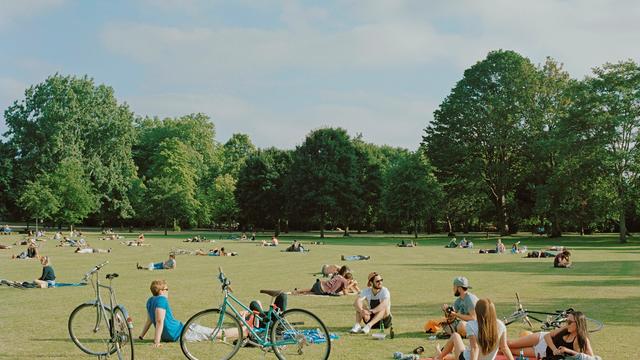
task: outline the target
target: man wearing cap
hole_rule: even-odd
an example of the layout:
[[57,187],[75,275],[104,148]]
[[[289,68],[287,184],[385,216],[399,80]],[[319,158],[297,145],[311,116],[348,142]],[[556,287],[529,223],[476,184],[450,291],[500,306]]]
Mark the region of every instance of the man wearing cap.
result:
[[453,305],[453,309],[451,312],[448,304],[444,304],[442,308],[447,313],[449,321],[454,320],[451,324],[451,329],[464,337],[466,336],[466,322],[472,320],[476,320],[475,305],[478,300],[477,296],[467,291],[473,287],[471,287],[467,278],[460,276],[453,279],[453,290],[454,294],[457,298]]
[[[356,322],[350,333],[356,333],[361,332],[365,334],[369,333],[371,329],[379,326],[379,322],[382,321],[384,326],[390,328],[392,319],[391,312],[390,293],[388,289],[382,286],[383,279],[380,274],[373,272],[368,275],[367,287],[362,290],[354,303],[356,311]],[[361,326],[362,322],[366,325]],[[366,305],[364,300],[367,300]]]

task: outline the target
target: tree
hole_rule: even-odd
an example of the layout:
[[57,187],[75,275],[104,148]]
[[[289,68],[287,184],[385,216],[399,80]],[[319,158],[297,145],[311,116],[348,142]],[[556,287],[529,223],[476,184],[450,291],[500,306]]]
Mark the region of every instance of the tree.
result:
[[352,217],[358,225],[358,233],[363,226],[368,230],[372,230],[379,217],[381,196],[383,187],[383,171],[380,157],[376,156],[377,149],[375,145],[364,142],[360,136],[353,140],[355,146],[357,163],[356,167],[358,187],[359,190],[358,197],[361,201],[355,204],[360,205],[355,210]]
[[99,205],[99,198],[93,191],[91,182],[86,175],[83,167],[78,157],[70,157],[63,160],[50,175],[47,182],[51,192],[59,199],[59,208],[53,218],[60,224],[69,224],[71,228],[76,224],[81,223],[90,214],[98,209]]
[[169,138],[160,143],[159,152],[151,159],[152,166],[149,170],[150,178],[148,187],[151,198],[152,209],[156,214],[160,214],[163,221],[166,235],[169,220],[183,224],[193,225],[196,221],[196,210],[200,205],[196,198],[197,184],[197,166],[201,161],[201,156],[193,148],[174,138]]
[[38,220],[45,220],[50,219],[60,210],[60,201],[46,183],[50,181],[44,176],[42,181],[38,180],[34,181],[28,181],[18,200],[19,206],[27,213],[34,217],[36,221],[36,230],[37,232]]
[[411,224],[415,238],[417,238],[419,224],[436,214],[443,194],[440,186],[427,159],[419,153],[413,153],[390,168],[385,180],[384,191],[382,197],[386,216],[393,221]]
[[16,159],[14,171],[16,190],[25,188],[26,181],[34,177],[52,172],[63,161],[71,157],[76,157],[91,187],[90,192],[97,195],[99,213],[103,222],[107,218],[127,218],[133,214],[127,195],[129,187],[136,174],[131,152],[134,134],[132,125],[133,115],[126,104],[118,104],[112,88],[104,85],[95,85],[92,79],[86,77],[62,76],[57,74],[48,78],[44,82],[31,87],[25,91],[25,98],[15,102],[5,112],[5,118],[8,128],[6,135],[9,139],[8,143],[15,152]]
[[244,165],[239,172],[235,195],[238,206],[243,217],[245,217],[247,222],[253,225],[265,221],[274,226],[276,236],[279,236],[281,221],[285,218],[286,202],[287,197],[284,186],[292,159],[292,152],[273,148],[260,150],[248,157]]
[[248,135],[236,133],[224,144],[222,149],[223,157],[223,165],[222,174],[230,174],[234,179],[238,179],[238,174],[240,170],[249,156],[256,151],[255,147],[252,143]]
[[236,180],[229,174],[224,174],[215,179],[213,191],[212,214],[213,220],[218,224],[224,224],[233,229],[238,213],[238,209],[234,195],[236,187]]
[[608,63],[593,69],[594,75],[585,80],[579,101],[571,118],[572,122],[566,126],[575,134],[574,143],[589,141],[590,156],[600,160],[602,168],[616,192],[615,206],[618,210],[620,232],[619,237],[621,244],[626,242],[627,230],[626,223],[627,207],[631,201],[635,200],[634,195],[640,173],[640,68],[632,59],[614,64]]
[[324,237],[324,229],[327,221],[337,221],[345,224],[345,234],[348,234],[349,217],[359,206],[357,173],[356,168],[357,162],[355,148],[346,131],[340,128],[325,128],[311,132],[306,138],[304,143],[296,148],[294,154],[287,186],[288,200],[288,210],[302,219],[319,223],[321,231],[321,237]]
[[479,62],[464,72],[464,77],[456,85],[434,114],[434,121],[427,126],[423,142],[429,157],[437,168],[440,179],[454,179],[468,183],[470,189],[480,186],[485,189],[495,207],[495,213],[499,230],[503,234],[509,233],[509,201],[523,174],[524,130],[528,121],[535,115],[535,96],[537,89],[537,71],[531,62],[514,51],[491,51],[485,60]]

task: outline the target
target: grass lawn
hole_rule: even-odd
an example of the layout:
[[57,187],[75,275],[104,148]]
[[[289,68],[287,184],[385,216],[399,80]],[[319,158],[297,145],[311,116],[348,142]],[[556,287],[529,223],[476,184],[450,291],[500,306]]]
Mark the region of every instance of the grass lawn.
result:
[[[99,248],[113,248],[110,254],[74,254],[73,249],[56,247],[53,241],[42,243],[41,254],[50,255],[59,282],[76,282],[94,265],[107,259],[111,262],[102,272],[117,272],[121,275],[114,283],[119,301],[127,307],[134,320],[134,337],[138,336],[146,318],[145,306],[151,280],[158,278],[167,279],[170,290],[169,299],[176,317],[184,322],[194,313],[204,308],[217,307],[222,297],[217,279],[217,266],[222,266],[232,283],[236,296],[248,303],[252,299],[268,300],[268,296],[259,294],[260,289],[310,288],[323,263],[340,263],[340,254],[369,254],[372,260],[348,262],[357,280],[364,286],[368,272],[380,272],[392,295],[392,309],[396,339],[380,341],[364,335],[347,334],[354,321],[353,296],[321,297],[289,296],[289,307],[307,308],[317,314],[341,338],[333,343],[331,359],[391,359],[394,351],[408,352],[422,344],[430,354],[437,341],[429,341],[421,329],[427,319],[441,317],[440,304],[453,302],[452,279],[459,275],[468,276],[476,296],[492,298],[501,317],[514,310],[514,293],[518,291],[526,306],[533,310],[552,310],[570,307],[583,311],[590,317],[604,321],[605,329],[592,335],[593,349],[605,359],[640,359],[637,341],[640,337],[640,242],[634,239],[627,245],[617,244],[615,236],[566,237],[552,240],[526,235],[504,238],[507,248],[517,239],[531,249],[552,245],[566,245],[573,249],[574,269],[553,269],[551,259],[526,259],[518,255],[477,254],[477,249],[494,247],[495,238],[485,239],[483,234],[472,235],[476,249],[444,249],[447,240],[444,236],[420,238],[418,248],[399,248],[394,245],[401,237],[357,235],[347,239],[331,232],[323,245],[307,245],[311,240],[320,240],[317,234],[290,234],[282,237],[278,248],[262,248],[251,242],[219,240],[214,244],[195,244],[182,242],[190,233],[186,232],[166,237],[159,233],[146,233],[148,247],[127,247],[115,241],[100,241],[97,234],[88,234],[89,244]],[[0,359],[64,359],[87,358],[70,340],[67,329],[68,316],[77,305],[93,298],[91,287],[22,290],[1,286],[0,291]],[[136,262],[145,263],[165,260],[171,248],[195,249],[223,245],[227,251],[239,251],[239,257],[177,256],[177,269],[170,271],[140,271],[135,269]],[[9,250],[0,250],[0,278],[15,280],[31,280],[40,276],[41,266],[37,261],[11,260],[10,255],[24,250],[27,246],[15,246]],[[151,348],[152,330],[145,341],[135,341],[136,359],[184,359],[178,343],[167,344],[161,349]],[[280,252],[294,239],[300,239],[312,251],[304,254]],[[262,359],[263,351],[246,347],[235,356],[239,359]],[[516,336],[525,327],[516,323],[508,328],[510,336]],[[10,244],[22,236],[0,236],[0,244]],[[125,233],[126,239],[134,240],[137,234]],[[218,234],[204,234],[217,240]],[[276,359],[270,352],[265,358]],[[266,233],[258,239],[268,239]]]

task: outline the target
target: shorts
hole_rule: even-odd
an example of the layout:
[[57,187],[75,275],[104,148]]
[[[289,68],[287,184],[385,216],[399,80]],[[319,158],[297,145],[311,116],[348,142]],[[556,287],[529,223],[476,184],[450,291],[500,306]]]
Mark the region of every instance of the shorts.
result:
[[[390,328],[392,325],[392,315],[390,315],[382,319],[382,323],[386,329]],[[370,324],[370,328],[373,329],[380,328],[380,321],[377,322],[373,324]]]
[[160,270],[164,268],[162,262],[157,262],[159,263],[151,263],[149,266],[149,270]]
[[327,295],[327,293],[322,290],[321,283],[319,279],[318,278],[312,287],[311,290],[314,294],[319,295]]
[[465,355],[464,357],[464,352],[460,353],[460,354],[458,359],[461,360],[466,360]]
[[56,280],[46,280],[47,286],[48,288],[52,288],[55,287],[56,282],[54,281]]
[[535,355],[538,356],[539,354],[542,359],[546,356],[547,344],[544,339],[544,336],[549,332],[540,332],[539,335],[539,340],[537,344],[533,347]]

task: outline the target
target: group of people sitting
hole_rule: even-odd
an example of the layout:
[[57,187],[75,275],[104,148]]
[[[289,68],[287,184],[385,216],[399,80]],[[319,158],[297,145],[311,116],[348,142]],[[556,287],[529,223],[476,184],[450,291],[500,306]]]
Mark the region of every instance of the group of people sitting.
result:
[[270,241],[262,240],[259,246],[267,247],[272,246],[277,246],[279,245],[279,241],[276,236],[272,236],[271,240]]
[[[578,311],[569,314],[566,324],[562,327],[553,331],[525,335],[515,340],[508,340],[505,323],[497,319],[495,306],[489,298],[481,299],[468,291],[471,287],[467,278],[463,277],[456,277],[453,282],[453,290],[456,300],[452,307],[445,303],[443,307],[448,317],[446,326],[450,326],[451,337],[443,348],[437,348],[437,352],[433,358],[437,360],[465,360],[474,359],[493,360],[500,350],[507,359],[514,359],[514,355],[522,354],[530,358],[557,360],[562,359],[566,356],[573,356],[579,354],[594,355],[589,341],[585,315]],[[466,347],[463,342],[464,337],[468,337],[470,345]]]
[[288,252],[303,252],[308,251],[308,250],[304,248],[300,242],[301,241],[295,240],[294,240],[292,244],[283,251]]
[[417,241],[414,240],[406,241],[404,239],[399,243],[396,245],[399,247],[416,247],[417,245]]
[[464,238],[458,243],[456,238],[452,237],[450,241],[445,247],[446,248],[473,248],[474,246],[473,242]]
[[311,288],[301,289],[295,288],[292,294],[297,295],[322,295],[335,296],[359,293],[360,289],[358,286],[358,282],[353,277],[353,275],[350,269],[347,265],[340,266],[336,265],[323,265],[322,270],[323,274],[327,274],[328,280],[317,279]]

